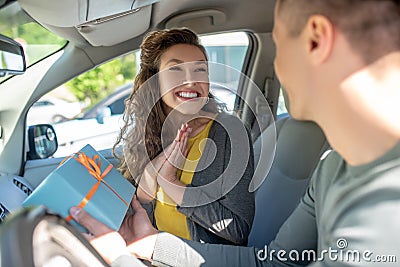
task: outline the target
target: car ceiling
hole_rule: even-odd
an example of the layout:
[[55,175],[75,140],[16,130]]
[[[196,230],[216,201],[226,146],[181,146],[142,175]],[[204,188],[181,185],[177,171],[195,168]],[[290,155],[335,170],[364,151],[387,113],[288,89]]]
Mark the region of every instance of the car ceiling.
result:
[[[78,47],[84,48],[88,46],[111,46],[135,38],[142,38],[145,33],[155,28],[178,27],[184,26],[189,27],[198,33],[219,32],[234,30],[247,30],[261,33],[270,32],[272,28],[274,0],[161,0],[71,0],[67,1],[61,0],[17,0],[23,9],[32,17],[44,26],[64,38],[68,40]],[[94,23],[98,18],[112,18],[99,24]],[[135,10],[139,6],[144,6]]]

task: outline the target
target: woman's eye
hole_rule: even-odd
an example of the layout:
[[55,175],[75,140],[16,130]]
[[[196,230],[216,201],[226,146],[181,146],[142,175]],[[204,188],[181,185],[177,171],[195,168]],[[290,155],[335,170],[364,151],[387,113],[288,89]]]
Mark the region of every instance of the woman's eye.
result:
[[199,68],[195,69],[195,72],[207,72],[207,69],[205,68]]
[[175,66],[173,66],[168,69],[171,71],[181,71],[182,70],[181,67]]

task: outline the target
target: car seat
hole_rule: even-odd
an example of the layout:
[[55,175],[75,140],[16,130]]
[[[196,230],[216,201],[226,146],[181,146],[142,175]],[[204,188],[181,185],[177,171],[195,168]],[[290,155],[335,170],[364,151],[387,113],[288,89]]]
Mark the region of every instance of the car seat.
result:
[[[280,227],[294,210],[305,192],[311,176],[321,156],[329,147],[324,134],[317,124],[310,122],[298,121],[288,116],[280,119],[276,122],[276,144],[275,153],[270,170],[260,186],[259,185],[255,193],[255,216],[251,231],[248,240],[248,246],[252,246],[261,248],[270,243],[275,237]],[[271,159],[268,158],[260,158],[261,148],[261,140],[267,135],[272,133],[268,130],[272,126],[268,126],[253,143],[254,151],[255,166]],[[253,180],[261,180],[265,177],[254,177]]]

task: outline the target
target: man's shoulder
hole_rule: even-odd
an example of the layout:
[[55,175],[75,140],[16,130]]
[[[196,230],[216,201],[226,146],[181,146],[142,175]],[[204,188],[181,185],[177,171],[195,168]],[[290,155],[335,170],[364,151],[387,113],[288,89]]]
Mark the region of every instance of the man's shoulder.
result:
[[348,165],[339,153],[333,150],[329,150],[323,154],[317,167],[314,173],[314,184],[326,189],[335,183],[337,188],[343,186],[349,188],[354,187],[354,189],[370,191],[374,191],[386,188],[400,190],[400,157],[385,161],[383,160],[376,164],[367,164],[363,166],[356,166],[356,167]]
[[321,155],[320,160],[317,167],[317,170],[330,173],[334,172],[338,167],[344,163],[344,161],[342,157],[336,151],[332,149],[328,149]]
[[318,188],[318,194],[322,193],[323,196],[326,191],[335,180],[341,177],[343,172],[344,160],[334,149],[329,149],[323,153],[320,159],[312,176],[311,183],[314,188]]

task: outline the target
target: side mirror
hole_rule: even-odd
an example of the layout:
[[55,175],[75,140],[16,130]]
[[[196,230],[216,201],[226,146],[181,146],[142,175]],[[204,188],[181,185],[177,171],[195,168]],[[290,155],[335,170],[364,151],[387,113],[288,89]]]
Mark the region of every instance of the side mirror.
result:
[[29,146],[28,159],[42,159],[47,158],[53,155],[57,150],[58,144],[54,128],[50,125],[46,124],[41,124],[39,125],[34,125],[29,127],[28,132],[28,138]]
[[111,117],[111,109],[109,107],[105,107],[101,109],[98,113],[96,117],[96,121],[100,124],[104,124],[104,120],[107,118]]
[[24,51],[22,45],[8,37],[0,35],[0,78],[8,74],[23,74],[26,69],[26,64]]

